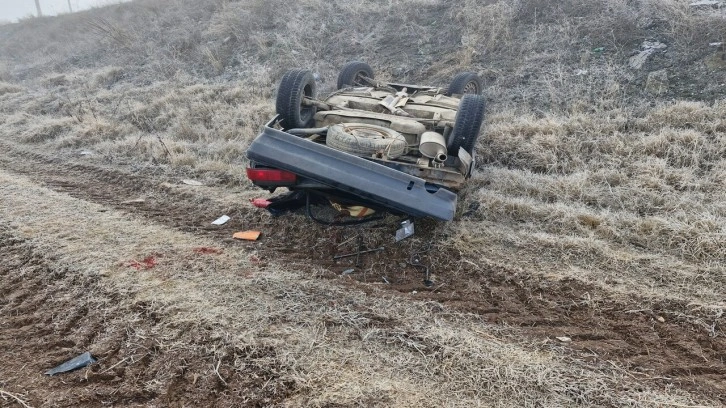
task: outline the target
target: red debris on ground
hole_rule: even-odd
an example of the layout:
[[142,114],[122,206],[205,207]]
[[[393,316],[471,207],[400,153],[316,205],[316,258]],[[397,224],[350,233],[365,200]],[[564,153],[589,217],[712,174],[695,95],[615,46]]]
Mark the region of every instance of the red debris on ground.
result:
[[272,203],[268,200],[263,198],[257,198],[255,199],[250,199],[250,201],[255,207],[262,208],[266,208]]
[[153,268],[157,263],[156,256],[150,255],[140,261],[133,260],[127,263],[126,266],[134,268],[138,270],[143,269],[147,270]]

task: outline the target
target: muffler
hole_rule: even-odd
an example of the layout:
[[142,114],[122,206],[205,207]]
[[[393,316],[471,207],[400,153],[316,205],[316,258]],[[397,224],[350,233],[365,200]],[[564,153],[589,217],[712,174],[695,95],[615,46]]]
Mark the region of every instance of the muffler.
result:
[[443,135],[439,133],[431,131],[427,131],[422,134],[420,139],[419,150],[423,156],[433,159],[435,163],[442,163],[446,161],[447,155],[446,143]]

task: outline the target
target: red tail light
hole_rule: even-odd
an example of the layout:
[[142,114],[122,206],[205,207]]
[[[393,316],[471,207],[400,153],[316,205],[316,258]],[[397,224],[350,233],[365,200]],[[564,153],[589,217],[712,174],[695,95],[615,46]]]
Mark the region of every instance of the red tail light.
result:
[[295,173],[277,169],[253,168],[247,168],[246,171],[249,179],[254,182],[279,183],[295,183],[297,177]]

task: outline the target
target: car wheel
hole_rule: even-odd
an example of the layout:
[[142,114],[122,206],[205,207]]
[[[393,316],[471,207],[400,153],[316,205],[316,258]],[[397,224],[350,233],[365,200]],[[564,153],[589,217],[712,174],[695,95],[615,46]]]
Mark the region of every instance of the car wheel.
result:
[[455,156],[458,155],[459,147],[464,148],[469,154],[474,155],[473,151],[477,141],[484,118],[485,104],[485,99],[482,95],[465,94],[460,101],[455,119],[454,127],[447,140],[447,148],[449,155]]
[[395,158],[404,154],[407,146],[405,138],[398,132],[391,129],[375,125],[355,123],[343,123],[330,126],[327,133],[326,142],[328,146],[347,153],[362,157],[370,157],[375,156],[383,158]]
[[354,61],[346,64],[340,72],[337,81],[337,89],[342,89],[347,87],[366,86],[370,85],[365,78],[374,79],[374,73],[371,67],[366,63],[358,61]]
[[280,82],[277,93],[276,102],[276,111],[281,117],[281,124],[284,129],[297,128],[303,128],[309,126],[317,109],[313,106],[307,106],[302,104],[304,97],[315,98],[316,88],[315,79],[310,71],[295,69],[285,73]]
[[456,75],[452,80],[447,91],[447,96],[469,94],[482,95],[482,85],[481,80],[476,73],[468,72],[463,72]]

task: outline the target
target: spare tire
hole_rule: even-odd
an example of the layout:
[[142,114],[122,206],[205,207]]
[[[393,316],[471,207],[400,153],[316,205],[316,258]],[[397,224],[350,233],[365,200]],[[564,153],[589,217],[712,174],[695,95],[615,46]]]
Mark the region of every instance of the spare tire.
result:
[[371,67],[366,63],[358,61],[353,62],[350,62],[345,65],[340,72],[337,81],[337,89],[342,89],[347,87],[364,86],[369,86],[370,84],[364,79],[367,78],[374,79],[374,73]]
[[482,95],[465,94],[460,101],[455,119],[454,127],[447,140],[447,150],[449,155],[456,157],[460,147],[473,156],[474,148],[476,144],[484,118],[485,106],[485,99]]
[[396,131],[385,127],[367,124],[355,123],[341,123],[329,127],[326,138],[326,143],[328,146],[347,153],[362,157],[368,157],[380,155],[389,158],[396,158],[404,154],[407,146],[407,142],[403,135]]
[[447,90],[447,96],[456,95],[473,94],[478,95],[482,95],[482,85],[481,80],[477,74],[472,72],[463,72],[456,75],[452,80]]
[[302,105],[304,97],[314,98],[316,91],[316,85],[314,77],[310,71],[295,69],[285,73],[280,82],[277,93],[276,102],[276,111],[281,117],[281,124],[284,129],[295,128],[303,128],[308,126],[312,120],[317,108],[313,106],[306,106]]

